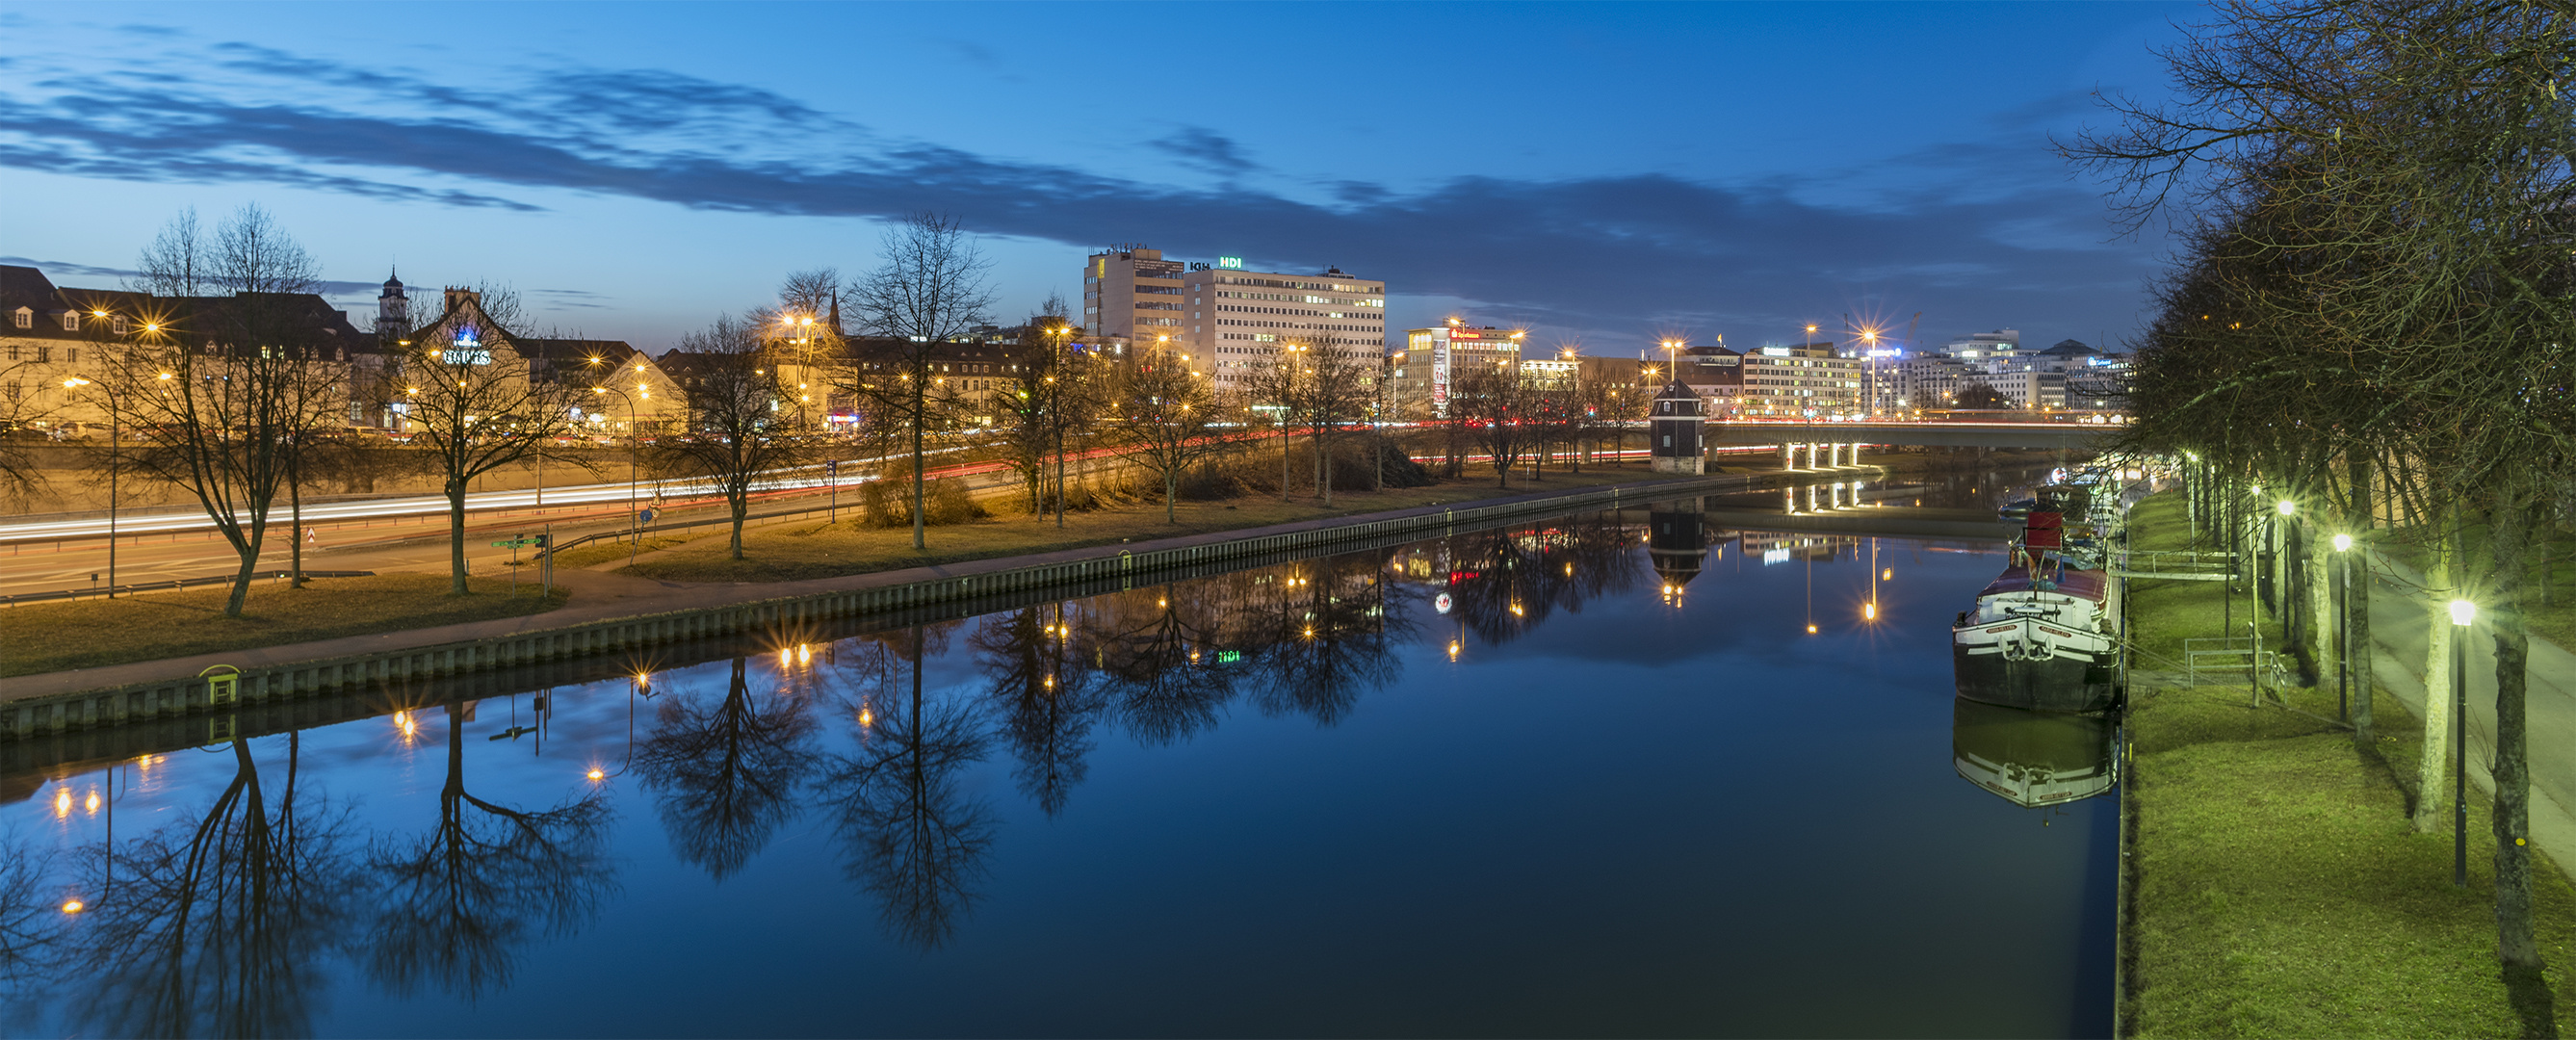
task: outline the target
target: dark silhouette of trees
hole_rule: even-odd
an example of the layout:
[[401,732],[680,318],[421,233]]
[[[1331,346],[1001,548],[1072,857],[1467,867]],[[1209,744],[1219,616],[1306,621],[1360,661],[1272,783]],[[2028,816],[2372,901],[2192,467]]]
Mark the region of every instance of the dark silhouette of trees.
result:
[[203,812],[104,851],[85,866],[84,891],[96,893],[69,951],[80,983],[69,991],[73,1015],[100,1035],[262,1037],[311,1035],[311,1012],[329,978],[325,963],[357,917],[358,878],[341,846],[346,834],[341,816],[296,790],[300,737],[291,734],[283,790],[271,795],[244,739],[231,741],[236,773]]
[[1086,757],[1096,744],[1090,733],[1103,713],[1102,677],[1074,655],[1074,634],[1061,604],[1026,608],[983,618],[968,641],[990,685],[989,704],[1000,720],[1000,732],[1015,759],[1014,776],[1019,788],[1051,816],[1059,813],[1087,772]]
[[957,772],[985,757],[990,738],[971,704],[926,698],[923,681],[925,632],[911,628],[900,660],[909,674],[908,692],[898,692],[894,654],[876,654],[873,679],[853,714],[863,718],[858,752],[830,760],[822,784],[837,813],[837,830],[844,844],[846,874],[879,899],[881,920],[896,941],[925,951],[943,946],[976,899],[995,820],[988,806],[958,790]]
[[446,775],[439,793],[439,821],[428,833],[410,842],[378,841],[366,864],[383,906],[366,939],[365,967],[377,983],[404,997],[428,987],[469,999],[506,986],[515,970],[516,948],[537,938],[569,934],[587,922],[616,883],[604,843],[614,810],[597,791],[545,810],[528,811],[496,804],[469,793],[464,779],[463,713],[448,707]]
[[750,689],[746,657],[733,658],[726,693],[711,705],[685,692],[666,692],[657,709],[654,733],[636,748],[633,768],[659,797],[658,810],[677,854],[721,880],[738,870],[769,841],[777,829],[802,811],[798,798],[822,761],[813,746],[818,730],[806,698],[779,689],[758,697]]

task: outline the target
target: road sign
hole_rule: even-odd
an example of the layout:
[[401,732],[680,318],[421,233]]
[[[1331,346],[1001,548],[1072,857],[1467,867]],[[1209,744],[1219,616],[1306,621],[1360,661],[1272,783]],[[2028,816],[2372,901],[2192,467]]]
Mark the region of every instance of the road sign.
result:
[[541,536],[529,536],[509,540],[497,541],[490,543],[492,547],[503,548],[536,547],[545,545],[545,539]]

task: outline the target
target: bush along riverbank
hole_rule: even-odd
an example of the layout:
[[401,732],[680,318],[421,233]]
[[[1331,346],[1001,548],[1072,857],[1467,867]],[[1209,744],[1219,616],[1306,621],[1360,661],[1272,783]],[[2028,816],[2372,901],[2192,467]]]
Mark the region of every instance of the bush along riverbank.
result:
[[[2473,787],[2468,795],[2468,884],[2454,886],[2451,828],[2421,834],[2409,823],[2424,727],[2395,696],[2379,695],[2372,739],[2357,742],[2350,727],[2338,722],[2338,694],[2331,668],[2318,684],[2302,685],[2295,666],[2279,681],[2264,675],[2259,696],[2236,669],[2225,684],[2183,685],[2182,640],[2217,636],[2230,621],[2241,635],[2250,610],[2257,611],[2266,647],[2284,645],[2280,621],[2239,591],[2230,605],[2227,582],[2135,579],[2126,591],[2134,663],[2129,707],[2120,1035],[2147,1037],[2324,1036],[2553,1036],[2575,1024],[2576,996],[2565,967],[2576,954],[2576,888],[2542,855],[2533,886],[2537,938],[2549,965],[2538,979],[2506,980],[2497,958],[2488,798]],[[2182,491],[2150,495],[2131,513],[2131,551],[2189,549],[2193,541]]]

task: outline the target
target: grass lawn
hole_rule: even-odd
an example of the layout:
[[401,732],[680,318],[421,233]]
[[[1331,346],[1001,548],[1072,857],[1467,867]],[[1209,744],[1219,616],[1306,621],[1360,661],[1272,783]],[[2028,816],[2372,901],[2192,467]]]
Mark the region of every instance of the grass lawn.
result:
[[[2469,887],[2451,885],[2451,835],[2412,833],[2407,816],[2422,727],[2392,695],[2378,697],[2375,754],[2356,747],[2348,732],[2311,716],[2335,715],[2333,688],[2288,690],[2286,699],[2306,716],[2274,706],[2250,709],[2245,686],[2140,691],[2128,714],[2132,755],[2127,791],[2134,850],[2131,991],[2124,1017],[2139,1036],[2527,1036],[2495,960],[2487,799],[2471,789]],[[2535,905],[2560,1030],[2576,1026],[2576,996],[2564,967],[2576,953],[2576,892],[2547,858],[2535,856]],[[2150,647],[2215,630],[2221,582],[2139,582],[2131,614]],[[2131,530],[2138,548],[2168,547],[2181,523],[2179,503],[2166,494],[2141,504]]]
[[540,613],[564,605],[567,595],[559,588],[551,600],[539,598],[533,585],[523,580],[514,598],[508,576],[473,578],[470,597],[450,597],[446,575],[389,574],[369,577],[315,579],[301,591],[268,581],[253,584],[241,618],[226,618],[222,612],[230,588],[213,587],[118,598],[34,604],[0,610],[0,676],[21,675]]
[[799,523],[752,529],[745,533],[746,560],[729,560],[725,535],[694,534],[688,545],[649,556],[631,567],[631,573],[662,580],[702,582],[755,582],[809,579],[1233,529],[1434,504],[1450,504],[1539,491],[1569,491],[1669,477],[1634,463],[1627,467],[1586,468],[1580,475],[1553,470],[1535,485],[1517,476],[1507,492],[1490,479],[1445,481],[1430,486],[1373,493],[1338,491],[1329,511],[1307,495],[1286,503],[1274,497],[1248,497],[1219,502],[1181,502],[1176,509],[1176,523],[1166,523],[1160,500],[1067,515],[1064,528],[1024,513],[926,529],[927,551],[912,549],[910,528],[869,528],[851,524]]

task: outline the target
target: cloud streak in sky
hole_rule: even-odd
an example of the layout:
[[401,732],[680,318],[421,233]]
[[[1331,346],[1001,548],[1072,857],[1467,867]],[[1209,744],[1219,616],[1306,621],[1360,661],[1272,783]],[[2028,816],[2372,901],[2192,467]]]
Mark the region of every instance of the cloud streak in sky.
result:
[[[545,190],[565,190],[767,215],[880,218],[925,209],[958,213],[976,230],[1082,245],[1143,239],[1182,255],[1228,253],[1291,269],[1332,264],[1392,282],[1397,292],[1475,302],[1482,318],[1530,322],[1570,331],[1779,326],[1869,293],[1940,297],[2050,327],[2126,325],[2145,266],[2140,250],[2099,248],[2099,200],[2071,186],[2034,188],[1983,201],[1924,197],[1866,211],[1801,203],[1784,186],[1724,187],[1661,174],[1537,181],[1465,176],[1412,192],[1346,179],[1321,186],[1315,202],[1234,183],[1263,169],[1224,133],[1190,125],[1149,143],[1182,166],[1226,180],[1216,189],[1150,183],[914,141],[885,140],[864,126],[764,90],[661,71],[565,69],[535,73],[519,84],[470,88],[232,42],[207,49],[209,72],[178,60],[144,73],[60,72],[0,84],[0,166],[136,181],[269,183],[404,202],[535,211]],[[827,155],[771,151],[784,128],[834,142]]]

